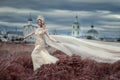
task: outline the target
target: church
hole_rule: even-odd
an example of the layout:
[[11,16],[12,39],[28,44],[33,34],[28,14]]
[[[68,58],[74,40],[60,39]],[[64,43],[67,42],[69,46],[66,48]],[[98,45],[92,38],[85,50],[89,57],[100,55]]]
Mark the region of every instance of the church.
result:
[[92,39],[96,40],[99,39],[99,35],[98,31],[94,29],[94,25],[91,25],[91,29],[87,31],[86,36],[87,34],[87,39]]
[[[33,25],[33,21],[31,17],[31,15],[28,19],[28,21],[27,25],[23,26],[23,32],[24,36],[25,36],[34,31],[34,30],[38,27]],[[24,40],[26,42],[31,42],[31,43],[35,41],[34,35],[33,35],[29,37]]]
[[83,33],[82,32],[81,28],[80,30],[80,25],[78,20],[78,16],[76,16],[74,22],[72,26],[72,30],[71,34],[73,37],[80,38],[91,39],[95,39],[95,40],[99,39],[99,35],[98,31],[94,29],[94,25],[91,25],[91,29],[90,29],[87,31]]

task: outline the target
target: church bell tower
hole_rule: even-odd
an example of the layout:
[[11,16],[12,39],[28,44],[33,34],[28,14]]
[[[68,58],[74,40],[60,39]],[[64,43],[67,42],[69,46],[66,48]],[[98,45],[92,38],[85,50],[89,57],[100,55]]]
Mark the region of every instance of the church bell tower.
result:
[[80,35],[80,28],[78,20],[78,15],[77,17],[76,15],[75,20],[72,26],[72,36],[75,37],[79,37]]

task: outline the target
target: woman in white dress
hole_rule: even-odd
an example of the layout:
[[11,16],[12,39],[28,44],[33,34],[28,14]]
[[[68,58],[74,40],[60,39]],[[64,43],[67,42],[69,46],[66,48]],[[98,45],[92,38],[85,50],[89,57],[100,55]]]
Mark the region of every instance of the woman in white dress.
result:
[[44,21],[44,18],[42,16],[38,16],[37,20],[39,28],[38,28],[33,32],[24,37],[24,39],[34,34],[35,36],[35,47],[31,55],[32,58],[34,71],[37,69],[43,64],[55,63],[55,62],[59,59],[49,54],[45,47],[46,45],[45,38],[45,34],[52,42],[59,43],[59,41],[53,40],[48,34],[46,30],[45,25],[43,21]]

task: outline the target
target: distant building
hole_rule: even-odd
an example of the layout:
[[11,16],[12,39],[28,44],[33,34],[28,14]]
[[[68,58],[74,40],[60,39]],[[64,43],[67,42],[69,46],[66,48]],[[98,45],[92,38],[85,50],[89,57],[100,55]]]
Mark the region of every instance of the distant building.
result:
[[0,40],[3,36],[1,30],[0,32]]
[[80,37],[80,28],[78,20],[78,15],[77,17],[76,15],[75,20],[72,26],[72,36],[75,37]]
[[[23,27],[23,33],[25,37],[27,35],[34,31],[37,27],[38,26],[34,26],[32,23],[33,19],[32,21],[31,15],[28,19],[28,24]],[[26,42],[35,42],[35,40],[34,35],[33,35],[29,37],[24,40]]]
[[105,41],[113,42],[120,41],[120,35],[119,37],[120,33],[117,31],[112,31],[106,30],[108,31],[101,31],[100,38],[100,40]]
[[23,36],[23,32],[19,31],[8,31],[6,34],[6,36],[9,42],[10,41],[14,41],[20,37],[18,36]]
[[6,42],[7,41],[6,32],[7,31],[1,30],[0,31],[0,41],[2,41]]
[[86,35],[87,39],[99,39],[99,34],[97,30],[95,30],[93,25],[91,25],[91,29],[87,31],[87,35],[86,33],[87,37]]

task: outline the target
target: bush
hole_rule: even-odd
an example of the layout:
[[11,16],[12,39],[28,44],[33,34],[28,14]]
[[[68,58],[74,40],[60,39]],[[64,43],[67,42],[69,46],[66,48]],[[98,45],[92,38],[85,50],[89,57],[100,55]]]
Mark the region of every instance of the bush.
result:
[[104,63],[100,63],[93,60],[87,59],[81,59],[81,57],[76,55],[68,56],[63,53],[59,51],[57,51],[52,54],[60,59],[60,60],[53,64],[45,64],[43,65],[38,69],[34,72],[30,53],[28,52],[15,53],[15,54],[8,55],[5,57],[0,56],[0,80],[120,80],[120,61],[118,61],[112,64]]
[[25,79],[32,75],[33,72],[32,61],[29,53],[25,52],[27,53],[12,54],[7,56],[2,59],[1,57],[0,62],[1,65],[0,66],[0,80],[27,80]]

